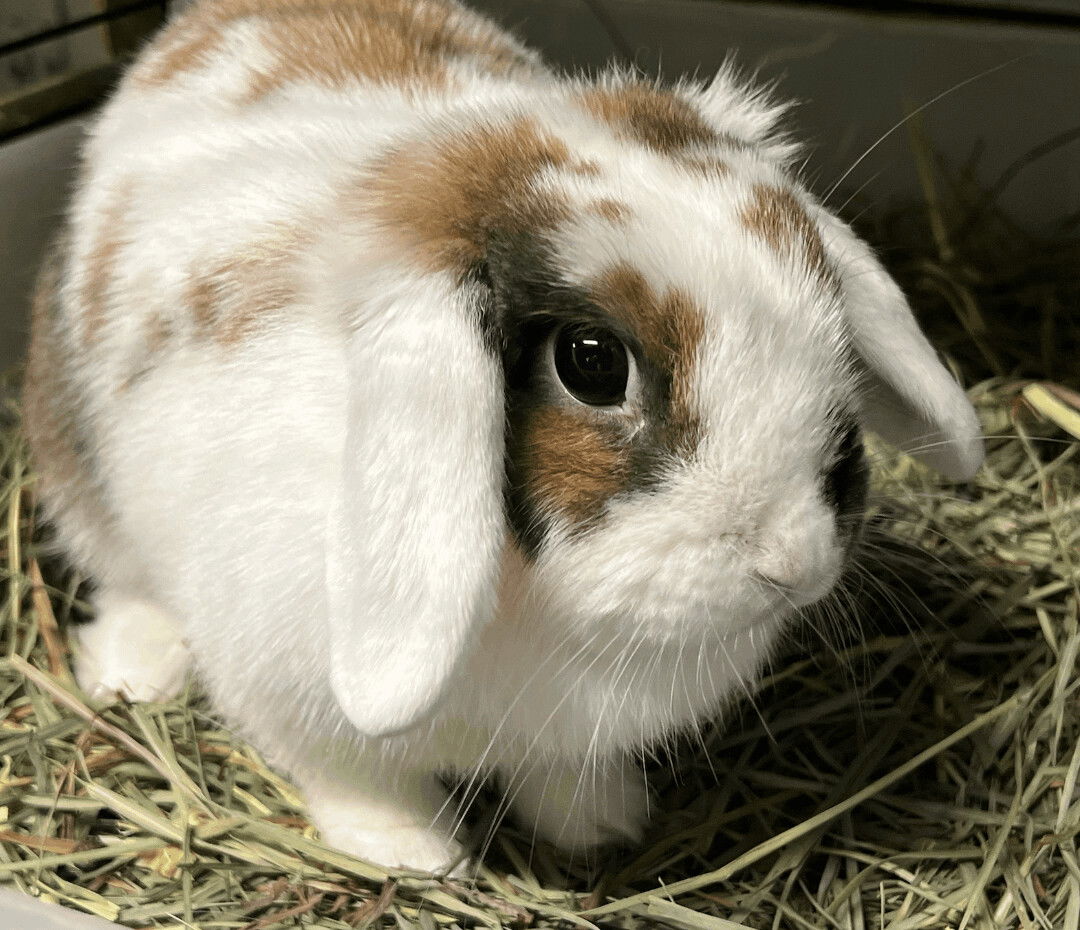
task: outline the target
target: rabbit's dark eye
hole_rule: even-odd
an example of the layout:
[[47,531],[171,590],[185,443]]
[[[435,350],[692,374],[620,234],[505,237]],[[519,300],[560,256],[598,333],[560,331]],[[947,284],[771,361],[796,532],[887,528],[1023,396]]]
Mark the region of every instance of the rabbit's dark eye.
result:
[[570,324],[563,327],[556,333],[553,344],[554,362],[558,377],[569,392],[581,402],[595,406],[607,406],[619,404],[624,400],[629,374],[627,351],[622,342],[609,330],[585,324]]

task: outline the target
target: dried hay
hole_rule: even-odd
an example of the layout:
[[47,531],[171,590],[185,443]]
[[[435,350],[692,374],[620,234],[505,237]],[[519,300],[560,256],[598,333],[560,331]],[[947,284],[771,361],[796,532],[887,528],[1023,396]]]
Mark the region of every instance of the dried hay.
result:
[[510,926],[731,928],[1080,928],[1078,650],[1080,646],[1080,403],[1076,394],[1080,345],[1080,246],[1061,235],[1048,242],[1026,241],[986,204],[973,209],[961,183],[920,213],[890,230],[890,242],[931,242],[887,253],[934,335],[971,382],[989,437],[988,464],[970,485],[949,488],[909,460],[877,449],[877,496],[863,560],[833,611],[817,610],[739,718],[661,756],[650,770],[657,801],[655,822],[643,846],[571,864],[507,826],[498,833],[475,885],[386,872],[320,845],[294,789],[224,730],[195,692],[165,705],[116,705],[95,716],[71,682],[64,630],[85,609],[77,580],[47,556],[34,525],[33,482],[12,403],[4,409],[2,439],[0,678],[0,879],[36,895],[130,925],[213,928]]

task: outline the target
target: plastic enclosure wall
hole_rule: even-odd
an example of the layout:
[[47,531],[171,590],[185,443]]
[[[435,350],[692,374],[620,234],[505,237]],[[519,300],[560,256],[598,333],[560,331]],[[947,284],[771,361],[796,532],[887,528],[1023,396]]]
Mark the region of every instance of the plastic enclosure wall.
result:
[[116,924],[69,909],[62,909],[57,906],[39,901],[26,894],[0,887],[0,927],[4,930],[115,930]]

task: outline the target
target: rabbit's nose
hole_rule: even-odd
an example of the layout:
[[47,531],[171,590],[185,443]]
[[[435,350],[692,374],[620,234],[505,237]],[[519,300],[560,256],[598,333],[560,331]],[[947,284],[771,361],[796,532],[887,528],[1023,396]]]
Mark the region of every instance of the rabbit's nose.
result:
[[838,538],[832,511],[815,503],[794,507],[768,521],[758,533],[758,549],[753,561],[752,572],[758,582],[796,606],[804,606],[824,596],[838,580],[843,560],[843,549]]

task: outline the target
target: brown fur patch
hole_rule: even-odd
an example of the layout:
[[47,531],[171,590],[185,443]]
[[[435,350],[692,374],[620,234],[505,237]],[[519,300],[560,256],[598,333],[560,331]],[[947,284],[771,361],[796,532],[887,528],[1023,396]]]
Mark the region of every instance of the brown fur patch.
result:
[[130,78],[138,84],[148,86],[163,86],[182,74],[200,69],[221,47],[223,38],[219,30],[209,25],[192,23],[187,30],[168,36],[168,42],[134,67]]
[[471,58],[491,74],[535,73],[536,65],[502,31],[485,20],[443,0],[218,0],[198,6],[177,21],[176,31],[185,30],[187,35],[166,45],[139,70],[136,79],[148,84],[161,84],[201,66],[222,46],[223,32],[232,21],[256,17],[261,27],[274,64],[253,74],[247,100],[254,101],[287,84],[304,80],[336,88],[359,79],[420,89],[447,87],[451,62]]
[[40,274],[32,303],[31,338],[23,390],[23,428],[31,448],[32,455],[46,485],[51,485],[71,480],[78,472],[77,461],[70,450],[69,419],[61,413],[57,379],[59,375],[55,350],[59,271],[55,260],[50,260]]
[[607,501],[630,485],[631,472],[629,456],[609,430],[569,410],[557,407],[543,407],[531,411],[520,426],[520,435],[516,444],[519,474],[525,491],[540,513],[549,512],[560,515],[577,527],[587,526],[597,519]]
[[618,223],[626,221],[632,214],[630,207],[619,201],[609,198],[602,198],[588,204],[588,209],[596,215],[612,223]]
[[731,172],[730,164],[717,157],[707,156],[687,157],[679,160],[682,164],[690,170],[707,178],[723,178],[729,176]]
[[706,122],[701,113],[685,100],[670,92],[664,91],[644,82],[633,82],[617,88],[593,88],[584,93],[582,100],[586,108],[597,118],[609,124],[621,135],[662,154],[671,156],[681,154],[691,147],[716,144],[721,138]]
[[333,88],[340,88],[361,78],[380,83],[402,83],[417,88],[443,88],[449,84],[447,57],[453,44],[450,34],[451,15],[447,10],[429,11],[409,24],[399,14],[391,22],[371,16],[371,11],[349,5],[344,5],[331,16],[324,12],[314,15],[304,9],[268,23],[267,41],[273,58],[273,66],[254,74],[247,99],[258,100],[282,86],[307,81]]
[[201,271],[190,278],[185,294],[186,304],[197,332],[204,335],[212,333],[218,312],[217,274]]
[[820,232],[802,205],[791,191],[770,185],[756,184],[752,190],[753,200],[740,212],[740,220],[747,229],[759,237],[780,255],[800,253],[809,274],[826,281],[831,280],[831,274]]
[[105,517],[97,510],[93,461],[87,450],[85,414],[81,411],[77,392],[71,381],[75,363],[66,345],[66,327],[60,302],[60,250],[55,250],[41,270],[32,306],[31,336],[23,389],[23,428],[51,515],[71,507],[90,513],[100,522]]
[[563,141],[543,135],[531,120],[521,119],[501,126],[468,129],[427,148],[412,147],[388,153],[374,165],[357,192],[355,206],[364,217],[372,213],[388,235],[396,237],[427,270],[464,273],[484,257],[491,232],[526,233],[551,228],[567,216],[567,206],[552,195],[534,190],[533,179],[546,168],[564,166],[571,156]]
[[118,395],[126,392],[149,373],[152,369],[155,357],[167,347],[173,335],[173,328],[170,319],[159,311],[147,316],[143,322],[143,346],[145,350],[139,360],[139,364],[117,386],[115,390]]
[[96,341],[108,317],[108,293],[115,277],[118,258],[127,241],[125,223],[131,200],[132,192],[130,186],[121,186],[114,194],[98,221],[91,248],[85,257],[85,279],[81,294],[83,314],[83,332],[85,341],[90,345]]
[[578,160],[570,163],[567,167],[568,171],[579,176],[593,178],[599,177],[602,173],[601,165],[597,161],[591,160]]
[[225,346],[235,345],[257,330],[266,319],[282,312],[297,299],[297,284],[289,264],[300,243],[299,236],[272,241],[256,243],[244,252],[211,264],[192,275],[187,287],[186,301],[196,332]]
[[692,403],[692,376],[697,348],[703,338],[705,325],[703,316],[688,294],[675,288],[662,295],[657,293],[640,272],[628,264],[618,264],[607,270],[589,288],[590,294],[597,304],[616,319],[624,321],[630,331],[636,335],[650,361],[660,370],[670,374],[670,397],[666,420],[668,445],[684,453],[694,451],[700,440],[702,426]]
[[167,344],[172,334],[172,326],[170,320],[163,314],[159,312],[154,314],[147,320],[145,330],[145,343],[148,354],[158,354]]

